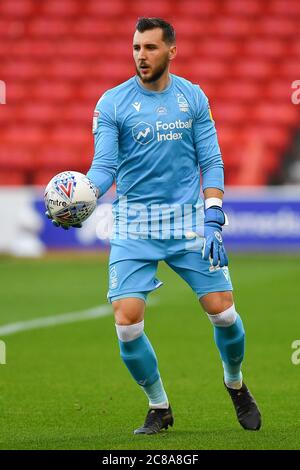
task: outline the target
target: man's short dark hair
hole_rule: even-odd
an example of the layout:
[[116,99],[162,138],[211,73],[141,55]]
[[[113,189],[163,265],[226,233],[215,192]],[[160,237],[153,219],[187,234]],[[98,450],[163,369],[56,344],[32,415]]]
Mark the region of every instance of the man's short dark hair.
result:
[[143,34],[144,31],[151,30],[157,28],[162,29],[163,35],[163,41],[168,44],[175,44],[176,38],[175,30],[171,24],[160,18],[152,17],[154,18],[140,17],[137,22],[136,26],[136,30]]

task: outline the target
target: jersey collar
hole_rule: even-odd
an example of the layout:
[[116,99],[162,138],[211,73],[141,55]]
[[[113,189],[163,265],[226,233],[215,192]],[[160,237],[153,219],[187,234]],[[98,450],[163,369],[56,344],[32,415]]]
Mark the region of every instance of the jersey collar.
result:
[[173,79],[172,74],[169,74],[170,80],[168,85],[164,90],[160,91],[154,91],[146,89],[140,82],[138,76],[135,76],[135,83],[138,90],[144,94],[152,96],[155,95],[160,95],[168,93],[173,84]]

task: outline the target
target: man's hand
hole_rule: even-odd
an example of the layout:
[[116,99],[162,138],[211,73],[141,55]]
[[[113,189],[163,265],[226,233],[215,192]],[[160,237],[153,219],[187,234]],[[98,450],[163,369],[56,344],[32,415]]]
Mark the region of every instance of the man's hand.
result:
[[204,260],[209,260],[209,257],[211,257],[213,267],[214,266],[218,266],[223,267],[228,265],[228,258],[223,244],[222,233],[222,227],[225,223],[225,215],[221,207],[217,206],[213,206],[205,210],[204,229],[204,244],[202,252],[202,256]]
[[45,213],[46,217],[47,217],[51,220],[52,224],[56,227],[61,227],[65,230],[67,230],[71,227],[80,228],[82,227],[82,224],[80,223],[69,226],[65,225],[62,224],[53,219],[49,212],[50,211],[46,211]]

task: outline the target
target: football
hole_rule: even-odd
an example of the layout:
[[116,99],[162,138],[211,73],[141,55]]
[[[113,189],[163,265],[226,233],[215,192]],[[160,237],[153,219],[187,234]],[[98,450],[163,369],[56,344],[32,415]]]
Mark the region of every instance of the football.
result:
[[97,201],[97,188],[84,174],[74,171],[65,171],[58,174],[51,179],[46,188],[44,194],[44,200],[46,208],[52,218],[59,223],[65,226],[71,226],[85,221],[92,213],[96,207]]

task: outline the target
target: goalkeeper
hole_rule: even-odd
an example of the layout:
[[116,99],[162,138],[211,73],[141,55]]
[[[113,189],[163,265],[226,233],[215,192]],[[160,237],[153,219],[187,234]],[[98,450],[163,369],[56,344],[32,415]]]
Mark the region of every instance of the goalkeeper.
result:
[[[222,230],[225,220],[222,203],[224,189],[223,164],[214,124],[206,96],[199,87],[184,79],[169,73],[169,67],[176,54],[175,32],[170,24],[159,18],[139,18],[133,40],[133,53],[137,75],[105,93],[98,102],[94,114],[93,129],[95,140],[95,154],[88,176],[98,188],[101,197],[116,180],[117,197],[113,205],[114,219],[114,235],[111,240],[111,250],[109,264],[109,299],[113,307],[121,356],[132,377],[148,396],[149,407],[144,424],[135,430],[135,434],[154,434],[174,423],[173,414],[159,371],[157,358],[149,340],[144,331],[144,317],[147,295],[162,284],[156,277],[157,263],[163,259],[195,292],[214,329],[214,337],[223,365],[225,387],[231,397],[239,423],[246,430],[258,430],[261,425],[261,416],[255,401],[244,382],[241,367],[244,356],[244,326],[235,308],[228,268],[228,261],[222,238]],[[200,196],[200,170],[202,177],[203,202]]]

